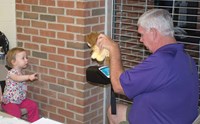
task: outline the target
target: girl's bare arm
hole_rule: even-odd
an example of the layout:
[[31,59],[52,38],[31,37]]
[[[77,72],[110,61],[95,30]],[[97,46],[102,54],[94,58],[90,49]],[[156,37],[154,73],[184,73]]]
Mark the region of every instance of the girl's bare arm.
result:
[[12,80],[19,82],[24,81],[28,81],[28,80],[32,81],[38,79],[37,77],[37,73],[33,73],[35,74],[27,75],[21,75],[11,74],[10,77]]

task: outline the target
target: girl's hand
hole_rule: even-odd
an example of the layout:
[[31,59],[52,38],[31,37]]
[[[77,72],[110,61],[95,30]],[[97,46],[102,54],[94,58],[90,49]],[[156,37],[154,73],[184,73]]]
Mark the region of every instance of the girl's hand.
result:
[[3,96],[1,94],[0,97],[0,105],[2,102]]
[[38,74],[36,73],[29,75],[28,78],[31,82],[32,81],[38,79]]

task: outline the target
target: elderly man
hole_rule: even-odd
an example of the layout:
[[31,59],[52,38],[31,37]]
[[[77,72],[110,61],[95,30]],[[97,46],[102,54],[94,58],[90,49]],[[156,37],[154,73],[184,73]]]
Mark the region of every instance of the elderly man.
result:
[[[140,40],[144,45],[152,54],[146,59],[135,67],[125,71],[123,68],[121,59],[120,50],[117,43],[107,36],[103,34],[99,35],[97,43],[100,48],[106,48],[110,53],[110,69],[112,86],[115,92],[121,94],[125,94],[133,103],[130,108],[124,105],[120,104],[117,105],[117,115],[112,115],[109,107],[108,112],[108,117],[111,124],[117,124],[121,123],[126,124],[191,124],[197,116],[198,112],[198,75],[196,66],[194,61],[186,52],[183,45],[177,43],[174,37],[174,32],[173,21],[169,12],[163,9],[153,9],[144,13],[138,20],[138,32],[141,36]],[[128,119],[125,117],[128,116]]]

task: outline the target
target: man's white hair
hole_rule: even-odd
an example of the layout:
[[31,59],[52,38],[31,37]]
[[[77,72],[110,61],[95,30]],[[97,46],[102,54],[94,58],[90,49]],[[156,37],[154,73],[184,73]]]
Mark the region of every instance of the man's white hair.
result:
[[161,34],[165,36],[169,36],[173,37],[174,35],[174,27],[172,18],[170,14],[167,10],[161,9],[153,9],[151,10],[150,10],[146,12],[142,15],[140,17],[138,21],[137,25],[142,27],[147,30],[151,30],[149,29],[154,28],[158,30]]

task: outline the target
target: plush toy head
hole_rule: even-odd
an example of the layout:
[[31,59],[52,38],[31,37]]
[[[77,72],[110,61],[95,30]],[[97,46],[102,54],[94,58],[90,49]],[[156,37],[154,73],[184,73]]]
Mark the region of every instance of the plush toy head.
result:
[[92,59],[96,59],[98,62],[102,62],[106,57],[109,57],[109,51],[106,49],[104,49],[100,50],[98,46],[96,44],[98,37],[100,33],[94,32],[90,33],[90,34],[86,36],[86,41],[88,45],[92,50],[92,54],[91,57]]

